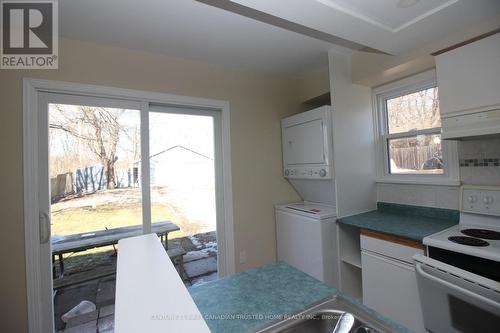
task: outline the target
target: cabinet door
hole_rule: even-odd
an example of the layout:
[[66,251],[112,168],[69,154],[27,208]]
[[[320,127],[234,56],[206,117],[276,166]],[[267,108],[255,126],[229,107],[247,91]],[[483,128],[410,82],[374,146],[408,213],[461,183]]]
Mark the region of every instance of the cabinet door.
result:
[[397,322],[418,333],[425,332],[422,314],[416,280],[416,274],[412,265],[369,252],[362,251],[362,274],[363,296],[363,303],[383,315]]
[[451,113],[468,110],[472,112],[483,107],[500,104],[500,95],[499,91],[500,83],[500,33],[436,56],[436,64],[437,78],[439,90],[440,110],[442,115],[447,115]]

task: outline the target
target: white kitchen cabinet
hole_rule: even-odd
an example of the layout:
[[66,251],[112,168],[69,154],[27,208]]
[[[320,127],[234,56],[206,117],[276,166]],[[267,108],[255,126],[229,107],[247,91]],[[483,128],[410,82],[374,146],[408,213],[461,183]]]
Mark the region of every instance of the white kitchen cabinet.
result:
[[417,253],[423,253],[423,249],[412,246],[405,245],[405,243],[412,244],[412,242],[402,241],[397,243],[386,236],[379,238],[377,233],[363,232],[361,236],[361,247],[363,303],[367,306],[395,321],[418,333],[425,332],[416,279],[416,275],[411,257]]
[[500,108],[500,32],[493,35],[436,56],[436,63],[437,79],[439,90],[440,110],[443,117],[471,113]]

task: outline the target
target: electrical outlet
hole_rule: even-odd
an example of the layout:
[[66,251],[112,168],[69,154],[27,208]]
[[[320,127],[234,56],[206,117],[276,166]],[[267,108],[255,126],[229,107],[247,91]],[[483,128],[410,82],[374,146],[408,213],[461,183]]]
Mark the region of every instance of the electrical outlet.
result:
[[246,263],[247,259],[246,251],[245,250],[241,250],[243,251],[240,251],[239,256],[239,260],[240,264],[242,264]]

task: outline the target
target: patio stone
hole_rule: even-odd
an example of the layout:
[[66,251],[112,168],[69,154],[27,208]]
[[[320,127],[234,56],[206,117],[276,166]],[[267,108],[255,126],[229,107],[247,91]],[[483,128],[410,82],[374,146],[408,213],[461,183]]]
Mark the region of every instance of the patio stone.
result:
[[112,281],[100,282],[97,291],[96,299],[96,303],[98,307],[102,307],[108,305],[114,304],[115,294],[115,282],[114,280]]
[[217,271],[217,261],[216,257],[211,257],[203,259],[189,262],[184,265],[185,270],[187,275],[192,278],[202,275],[206,275],[209,273]]
[[96,333],[97,331],[97,320],[95,320],[84,324],[72,327],[64,330],[63,332],[66,333]]
[[83,300],[88,300],[95,303],[96,298],[96,294],[98,287],[98,281],[96,280],[91,281],[74,286],[68,287],[63,288],[57,291],[54,302],[54,316],[55,326],[56,330],[60,330],[65,327],[65,323],[61,321],[61,316],[65,313],[71,309]]
[[191,282],[193,286],[195,285],[202,284],[208,282],[213,281],[218,279],[218,273],[216,272],[210,274],[193,278]]
[[98,317],[99,310],[95,310],[94,311],[76,316],[72,318],[70,318],[66,324],[66,328],[74,327],[86,323],[93,321],[95,321]]
[[98,330],[99,333],[112,333],[114,330],[114,315],[112,315],[102,318],[99,319],[97,324]]
[[99,314],[99,318],[102,318],[108,316],[113,315],[115,310],[115,306],[113,303],[112,305],[108,305],[101,308],[100,307]]
[[[114,331],[114,310],[116,275],[110,275],[74,285],[66,285],[59,289],[55,297],[55,314],[56,330],[60,333],[87,333],[89,332],[110,333]],[[183,282],[188,287],[195,284],[208,282],[217,279],[217,249],[215,241],[215,233],[195,234],[199,248],[194,244],[189,237],[185,237],[169,240],[170,248],[180,245],[187,251],[194,251],[184,256],[186,274],[183,276],[189,278]],[[82,300],[88,300],[94,302],[97,307],[96,313],[88,315],[85,320],[90,320],[84,323],[83,316],[81,319],[73,318],[71,323],[66,324],[61,321],[60,316],[69,310]],[[81,271],[82,275],[89,274],[90,276],[91,271]],[[98,266],[93,270],[98,269],[103,266]],[[106,266],[111,267],[111,263]]]
[[211,257],[209,256],[214,256],[211,252],[204,249],[205,250],[191,251],[186,253],[183,258],[184,258],[184,263],[188,263],[189,262],[206,258]]

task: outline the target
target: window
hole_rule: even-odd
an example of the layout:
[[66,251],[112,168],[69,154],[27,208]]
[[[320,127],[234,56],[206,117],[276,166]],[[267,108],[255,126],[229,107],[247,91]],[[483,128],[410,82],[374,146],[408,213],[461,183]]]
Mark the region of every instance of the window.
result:
[[388,181],[426,183],[437,183],[442,182],[457,183],[458,179],[456,171],[456,147],[454,143],[441,140],[441,121],[439,109],[439,90],[436,83],[434,71],[429,71],[377,89],[374,92],[376,115],[376,127],[378,131],[377,147],[378,159],[378,177],[380,181]]

